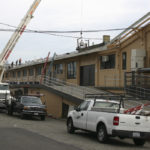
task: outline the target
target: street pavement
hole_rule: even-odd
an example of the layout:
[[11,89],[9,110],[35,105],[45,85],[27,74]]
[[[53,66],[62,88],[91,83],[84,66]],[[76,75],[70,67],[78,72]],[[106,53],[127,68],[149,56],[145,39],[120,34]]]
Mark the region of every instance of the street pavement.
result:
[[0,150],[34,150],[48,150],[46,149],[53,150],[149,150],[150,148],[150,143],[148,142],[143,146],[145,147],[139,147],[134,145],[132,140],[130,139],[121,140],[118,138],[111,138],[107,144],[98,143],[97,139],[95,134],[81,131],[76,131],[76,133],[74,134],[68,134],[66,130],[66,124],[65,120],[59,120],[50,118],[46,118],[46,121],[42,121],[36,118],[30,119],[32,118],[27,118],[23,120],[21,119],[17,116],[8,116],[8,115],[4,113],[0,113]]
[[70,146],[70,145],[58,142],[57,141],[50,138],[45,137],[36,133],[31,132],[24,129],[18,128],[0,128],[0,146],[2,149],[3,150],[79,150],[79,148],[75,148],[74,146]]

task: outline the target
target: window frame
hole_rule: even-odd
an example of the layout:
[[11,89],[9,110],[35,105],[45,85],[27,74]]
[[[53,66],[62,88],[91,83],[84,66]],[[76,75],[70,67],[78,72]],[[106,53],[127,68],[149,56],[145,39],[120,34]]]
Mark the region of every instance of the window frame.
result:
[[[90,104],[90,101],[85,101],[81,103],[78,107],[79,110],[82,111],[86,111],[88,108]],[[84,106],[83,108],[81,107]]]
[[116,67],[116,54],[108,54],[110,55],[105,55],[109,57],[109,60],[105,62],[102,61],[102,57],[104,56],[100,56],[100,68],[101,70],[106,69],[115,69]]
[[27,69],[25,69],[27,68],[23,69],[23,77],[26,77],[27,75]]
[[16,76],[16,72],[14,70],[12,73],[12,77],[15,78]]
[[33,76],[34,74],[34,69],[33,68],[29,68],[28,73],[29,71],[29,76]]
[[[127,52],[122,52],[122,70],[126,70],[127,69]],[[124,59],[124,56],[125,56],[125,59]],[[125,54],[125,55],[124,55]]]
[[42,66],[38,66],[40,67],[36,67],[36,75],[41,75],[42,73]]
[[76,70],[77,66],[77,63],[74,61],[73,61],[67,64],[67,79],[76,79],[76,72],[77,68]]
[[63,64],[55,64],[55,70],[56,74],[63,74]]
[[21,71],[17,71],[17,77],[20,78],[21,76]]

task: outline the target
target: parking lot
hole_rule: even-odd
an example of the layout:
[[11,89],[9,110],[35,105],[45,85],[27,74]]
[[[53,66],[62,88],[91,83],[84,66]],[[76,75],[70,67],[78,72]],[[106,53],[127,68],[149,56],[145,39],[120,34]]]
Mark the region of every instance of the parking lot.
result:
[[[121,140],[117,138],[111,138],[107,144],[104,144],[98,143],[95,134],[85,132],[81,131],[78,131],[74,134],[68,134],[66,131],[66,124],[65,120],[58,120],[50,118],[46,118],[46,120],[44,121],[40,121],[42,120],[36,118],[32,119],[31,118],[27,118],[23,120],[21,119],[17,116],[8,116],[8,115],[4,113],[0,113],[0,131],[4,134],[1,134],[1,140],[0,147],[5,145],[1,145],[1,144],[5,144],[4,140],[6,140],[8,145],[12,143],[8,143],[10,138],[12,142],[11,136],[13,136],[10,134],[18,133],[21,140],[21,136],[23,136],[27,134],[26,138],[23,140],[29,140],[29,144],[31,141],[32,145],[35,141],[35,137],[41,142],[47,140],[45,141],[50,142],[44,145],[51,149],[60,149],[60,147],[63,149],[73,150],[72,149],[76,150],[80,149],[85,150],[101,150],[99,149],[108,150],[121,150],[126,149],[124,150],[129,150],[133,149],[134,150],[138,149],[142,150],[150,148],[150,143],[147,142],[142,148],[134,145],[132,141],[133,140],[128,139],[124,140]],[[16,144],[21,145],[23,144],[18,141],[15,141]],[[56,147],[54,145],[59,146],[61,146],[56,148]],[[37,149],[38,150],[39,149],[35,147],[35,149]]]

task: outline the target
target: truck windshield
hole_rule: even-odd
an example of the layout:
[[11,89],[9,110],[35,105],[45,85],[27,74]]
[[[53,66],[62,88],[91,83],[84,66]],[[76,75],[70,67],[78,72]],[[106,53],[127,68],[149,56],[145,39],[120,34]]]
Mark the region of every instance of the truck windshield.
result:
[[99,102],[97,101],[94,106],[94,107],[103,108],[119,108],[119,104],[118,103],[106,102]]
[[34,104],[32,103],[37,104],[42,104],[41,99],[37,97],[22,97],[21,100],[22,103],[25,104]]
[[0,84],[0,90],[9,90],[9,85],[6,85]]

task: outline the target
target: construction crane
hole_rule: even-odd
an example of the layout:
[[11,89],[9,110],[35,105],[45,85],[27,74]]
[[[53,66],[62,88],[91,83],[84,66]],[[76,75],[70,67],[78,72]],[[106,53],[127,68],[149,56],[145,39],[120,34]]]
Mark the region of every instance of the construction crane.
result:
[[28,24],[33,17],[33,14],[35,10],[41,1],[42,0],[34,0],[34,1],[24,18],[21,21],[21,22],[15,31],[12,35],[10,39],[3,50],[0,55],[0,109],[5,109],[5,105],[4,104],[7,99],[10,103],[11,96],[10,95],[9,84],[7,83],[2,83],[3,76],[5,68],[4,66],[9,56],[19,39],[26,28]]
[[33,17],[33,14],[35,10],[41,1],[42,0],[34,0],[34,1],[30,8],[25,16],[21,21],[21,22],[13,34],[3,50],[0,55],[0,82],[1,84],[4,72],[4,65],[13,49],[18,41],[22,34],[26,28],[28,24]]

